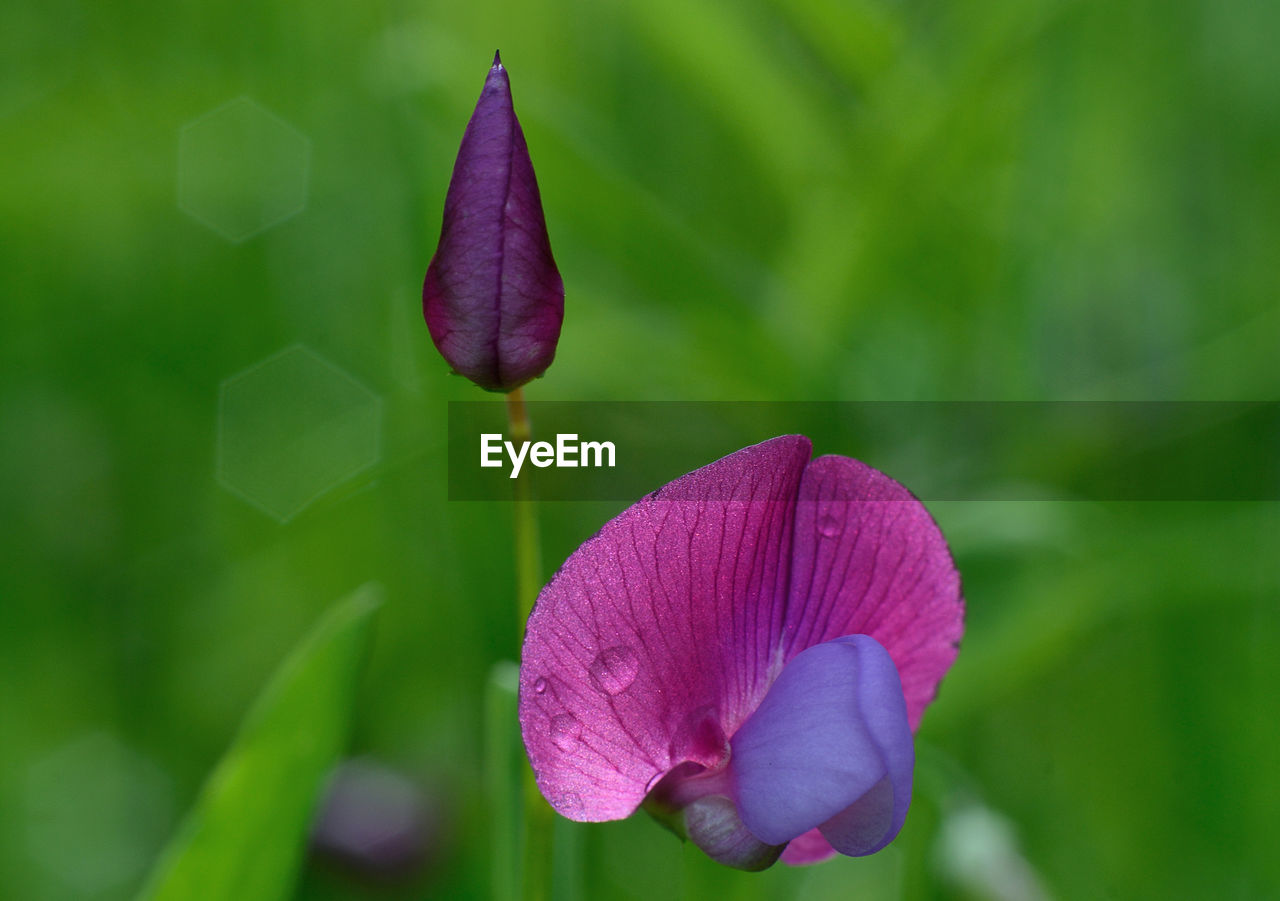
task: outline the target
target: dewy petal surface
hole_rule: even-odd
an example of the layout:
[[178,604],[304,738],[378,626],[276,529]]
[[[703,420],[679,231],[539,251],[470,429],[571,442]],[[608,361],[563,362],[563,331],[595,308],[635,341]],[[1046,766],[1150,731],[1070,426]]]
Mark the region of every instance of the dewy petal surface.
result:
[[869,854],[884,846],[901,829],[910,801],[914,753],[905,704],[895,665],[883,646],[868,636],[856,634],[809,648],[792,659],[732,740],[730,766],[738,807],[744,824],[763,842],[779,846],[817,827],[835,849],[851,855]]
[[542,374],[553,360],[563,318],[563,285],[550,248],[538,187],[522,130],[514,112],[507,71],[496,57],[463,137],[446,198],[440,242],[427,271],[423,292],[424,315],[435,345],[453,369],[487,390],[509,391]]
[[724,763],[728,738],[755,707],[780,666],[777,640],[782,624],[796,493],[812,446],[801,436],[786,436],[739,451],[679,479],[624,511],[571,556],[541,594],[529,620],[522,656],[520,695],[521,730],[540,789],[557,810],[573,820],[594,821],[622,818],[635,811],[655,779],[685,760],[710,769]]
[[963,628],[963,608],[959,576],[943,536],[927,510],[906,488],[877,470],[848,457],[826,456],[811,461],[804,474],[797,502],[791,578],[784,637],[787,659],[814,645],[847,635],[870,634],[890,653],[900,675],[912,730],[917,728],[925,707],[935,696],[938,683],[954,661]]
[[[556,809],[573,820],[592,821],[625,818],[649,795],[655,810],[674,812],[724,785],[733,774],[731,743],[789,661],[813,646],[870,634],[891,660],[909,730],[914,729],[956,653],[963,617],[959,578],[944,540],[923,505],[898,483],[860,462],[839,456],[809,461],[810,443],[801,436],[785,436],[740,451],[673,482],[622,513],[573,554],[541,594],[528,624],[522,658],[520,712],[522,732],[540,789]],[[880,821],[889,818],[885,834],[897,832],[909,793],[910,776],[885,764],[883,775],[859,796],[793,839],[781,858],[788,863],[814,862],[833,854],[832,843],[846,853],[864,853],[881,841]],[[897,751],[885,760],[909,759]]]

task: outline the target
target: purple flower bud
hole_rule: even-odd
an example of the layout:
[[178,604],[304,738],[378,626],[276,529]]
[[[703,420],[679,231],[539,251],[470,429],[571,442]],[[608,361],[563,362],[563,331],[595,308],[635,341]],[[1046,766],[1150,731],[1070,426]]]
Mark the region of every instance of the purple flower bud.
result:
[[508,392],[543,374],[553,360],[563,318],[563,285],[551,251],[535,175],[522,131],[513,108],[507,73],[497,54],[462,140],[446,198],[440,240],[426,274],[423,292],[424,315],[434,344],[453,369],[486,390]]

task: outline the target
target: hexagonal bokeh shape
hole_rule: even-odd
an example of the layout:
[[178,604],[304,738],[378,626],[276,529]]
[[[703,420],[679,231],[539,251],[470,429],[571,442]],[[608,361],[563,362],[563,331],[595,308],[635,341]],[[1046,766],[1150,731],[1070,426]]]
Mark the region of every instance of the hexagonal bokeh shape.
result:
[[296,129],[249,98],[240,97],[181,127],[179,134],[178,157],[178,205],[181,210],[236,244],[300,212],[306,206],[310,147],[308,139]]
[[25,822],[28,853],[37,864],[80,897],[114,896],[142,874],[170,831],[172,812],[171,788],[167,777],[149,760],[106,733],[90,733],[77,738],[34,761],[28,770],[25,788]]
[[222,485],[284,523],[333,488],[376,463],[380,455],[381,400],[349,374],[302,345],[295,345],[224,381],[221,386],[217,454],[217,478]]

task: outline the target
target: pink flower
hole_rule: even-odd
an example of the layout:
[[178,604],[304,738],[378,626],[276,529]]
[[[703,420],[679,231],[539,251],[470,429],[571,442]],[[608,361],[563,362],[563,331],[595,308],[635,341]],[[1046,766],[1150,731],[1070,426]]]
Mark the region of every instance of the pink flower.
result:
[[540,788],[556,811],[579,822],[625,818],[642,805],[720,862],[747,869],[824,860],[835,851],[855,855],[874,853],[898,834],[910,801],[914,755],[912,734],[955,656],[964,625],[960,581],[945,540],[924,506],[896,481],[853,459],[832,455],[811,460],[811,444],[803,436],[785,436],[748,447],[676,480],[623,512],[577,550],[543,590],[528,623],[520,675],[520,717],[524,740]]

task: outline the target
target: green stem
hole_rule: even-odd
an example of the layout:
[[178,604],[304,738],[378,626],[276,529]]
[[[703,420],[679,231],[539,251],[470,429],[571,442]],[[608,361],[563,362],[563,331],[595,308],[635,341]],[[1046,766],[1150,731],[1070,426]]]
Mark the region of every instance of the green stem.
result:
[[554,814],[536,786],[531,769],[524,767],[524,795],[525,831],[523,896],[526,901],[547,901],[551,898]]
[[523,834],[521,786],[517,775],[523,755],[519,749],[520,741],[516,725],[518,682],[518,667],[508,659],[496,663],[490,671],[485,693],[485,764],[493,858],[491,869],[491,898],[495,901],[516,901],[520,896],[520,875]]
[[[540,542],[535,503],[532,497],[531,478],[521,477],[516,480],[514,492],[514,508],[518,633],[522,636],[529,615],[541,587]],[[516,389],[507,395],[507,406],[512,441],[517,443],[531,440],[532,433],[524,401],[522,389]]]
[[[526,901],[547,901],[551,898],[553,835],[553,812],[538,789],[531,769],[525,765],[523,772],[524,853],[523,858],[523,896]],[[516,480],[514,500],[514,528],[517,597],[518,633],[523,636],[525,625],[541,587],[540,540],[530,477],[526,475]],[[531,441],[531,428],[521,388],[507,394],[507,407],[512,442]]]

